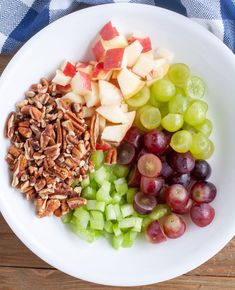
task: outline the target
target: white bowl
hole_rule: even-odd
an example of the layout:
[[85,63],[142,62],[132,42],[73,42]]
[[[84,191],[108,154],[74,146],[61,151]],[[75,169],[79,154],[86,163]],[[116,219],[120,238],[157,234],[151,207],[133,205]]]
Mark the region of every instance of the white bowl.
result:
[[[235,106],[235,58],[228,48],[208,31],[184,17],[170,11],[155,7],[136,4],[113,4],[93,7],[79,11],[62,18],[48,26],[32,38],[14,57],[1,77],[0,87],[1,141],[0,160],[2,168],[0,178],[1,191],[0,198],[0,209],[7,222],[19,238],[37,255],[48,263],[62,271],[75,277],[94,282],[103,284],[125,286],[144,285],[170,279],[189,271],[203,263],[217,253],[231,239],[235,232],[235,196],[234,192],[235,184],[235,136],[234,132],[235,116],[234,110]],[[130,249],[113,250],[105,240],[101,239],[91,244],[84,242],[70,231],[57,218],[50,218],[38,219],[35,215],[33,205],[26,201],[21,194],[9,186],[8,168],[4,159],[9,142],[2,137],[4,124],[9,111],[14,110],[14,104],[23,98],[24,92],[33,83],[37,82],[40,77],[49,75],[54,72],[63,59],[77,60],[90,57],[87,51],[92,41],[101,27],[111,18],[124,33],[139,31],[151,37],[153,41],[153,47],[160,46],[172,50],[176,55],[175,61],[188,63],[193,72],[203,77],[207,84],[209,93],[208,99],[210,114],[214,124],[214,131],[213,138],[216,148],[214,156],[210,161],[213,169],[212,181],[217,185],[218,191],[217,199],[212,203],[216,211],[216,216],[214,222],[206,228],[198,228],[188,221],[188,229],[185,235],[177,240],[173,240],[157,245],[150,244],[141,239]]]

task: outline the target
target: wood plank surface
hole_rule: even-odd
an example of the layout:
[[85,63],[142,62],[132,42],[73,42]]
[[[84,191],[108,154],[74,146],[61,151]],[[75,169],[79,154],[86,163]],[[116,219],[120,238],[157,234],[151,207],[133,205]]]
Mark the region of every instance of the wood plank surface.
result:
[[[107,287],[83,281],[69,276],[53,268],[35,255],[28,249],[23,244],[14,234],[0,214],[0,290],[58,290],[63,289],[67,290],[84,289],[110,289],[113,287]],[[200,289],[206,289],[210,290],[219,289],[235,289],[235,237],[224,249],[209,261],[192,271],[175,279],[162,283],[140,287],[135,287],[135,289],[177,289],[181,290]],[[3,70],[11,58],[11,56],[6,56],[0,55],[0,75]],[[113,289],[128,289],[121,287],[117,287]]]

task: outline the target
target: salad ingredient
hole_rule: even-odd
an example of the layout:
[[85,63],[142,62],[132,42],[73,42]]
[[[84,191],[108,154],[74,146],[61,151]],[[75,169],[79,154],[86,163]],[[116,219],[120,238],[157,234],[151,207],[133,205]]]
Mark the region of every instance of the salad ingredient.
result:
[[125,48],[112,48],[107,50],[105,55],[104,58],[104,70],[108,71],[111,70],[116,70],[126,67]]
[[120,91],[116,86],[109,82],[104,80],[99,80],[98,84],[99,90],[99,96],[101,104],[101,105],[106,106],[116,106],[114,105],[120,106],[120,105],[122,101],[122,95]]
[[173,134],[173,135],[170,142],[171,147],[177,152],[181,153],[185,153],[189,151],[192,145],[192,136],[190,132],[186,130],[180,130]]
[[206,118],[206,114],[208,109],[208,105],[204,102],[199,100],[194,102],[189,106],[184,115],[184,120],[190,125],[195,126],[201,124]]
[[127,165],[131,163],[135,157],[135,150],[134,146],[129,143],[125,142],[124,142],[118,147],[117,154],[117,159],[118,163],[123,165]]
[[189,103],[188,99],[186,97],[176,93],[176,95],[172,98],[170,100],[168,104],[168,107],[169,113],[176,114],[184,114],[188,107]]
[[187,173],[191,172],[194,168],[195,164],[195,160],[191,154],[190,152],[183,153],[171,152],[169,156],[168,157],[169,163],[173,169],[179,173]]
[[164,184],[164,179],[160,177],[155,178],[151,178],[143,176],[141,177],[140,188],[141,190],[144,194],[149,195],[156,196],[163,186]]
[[162,79],[157,81],[152,85],[151,90],[151,94],[153,94],[157,101],[164,102],[168,102],[175,94],[175,86],[170,80],[164,79]]
[[132,107],[141,107],[147,103],[149,101],[150,97],[150,89],[146,86],[144,86],[137,94],[130,98],[126,100],[127,104]]
[[148,107],[140,113],[140,121],[143,126],[147,129],[150,130],[156,128],[160,125],[161,121],[161,114],[158,108],[152,107],[148,106],[150,107]]
[[209,137],[211,134],[213,127],[212,123],[209,119],[205,119],[202,123],[196,126],[195,127],[197,131],[203,134],[207,137]]
[[191,209],[190,211],[190,215],[192,220],[197,226],[202,227],[208,226],[213,220],[215,215],[215,211],[213,207],[206,203],[203,203],[199,204],[194,204]]
[[190,70],[188,66],[184,64],[180,63],[176,64],[174,64],[170,66],[168,73],[168,75],[171,81],[176,85],[180,87],[183,87],[187,82],[190,76]]
[[127,67],[131,67],[134,66],[141,53],[143,49],[143,47],[140,42],[139,40],[135,40],[125,48],[125,52],[127,61]]
[[209,203],[213,201],[216,196],[217,190],[214,184],[210,182],[204,181],[197,181],[193,186],[190,193],[192,198],[195,202],[199,204],[202,203]]
[[192,199],[189,199],[188,202],[185,207],[179,208],[181,209],[174,210],[175,213],[180,214],[182,215],[187,214],[189,213],[191,208],[193,204],[193,203]]
[[134,35],[127,41],[130,43],[132,43],[137,40],[139,41],[143,48],[143,51],[142,52],[144,53],[152,50],[151,39],[148,37],[141,37]]
[[142,156],[141,156],[138,161],[138,169],[141,175],[143,175],[147,177],[157,177],[160,173],[162,168],[162,164],[160,159],[156,156],[152,154],[146,154]]
[[189,194],[185,187],[180,184],[173,184],[166,189],[165,196],[167,203],[171,208],[173,210],[180,210],[186,206],[188,202],[189,198]]
[[190,184],[191,178],[190,173],[182,173],[184,174],[179,173],[175,173],[168,179],[168,183],[171,184],[180,184],[184,186],[186,189]]
[[156,207],[157,203],[156,197],[148,195],[145,195],[141,192],[139,192],[135,194],[134,199],[133,206],[136,211],[140,214],[144,215],[149,213]]
[[[166,161],[164,161],[163,163],[162,161],[162,166],[161,175],[166,181],[166,179],[169,180],[169,178],[173,175],[174,171]],[[177,181],[176,183],[178,183]]]
[[211,166],[209,164],[206,160],[196,160],[195,162],[195,166],[191,174],[192,174],[193,178],[197,180],[206,180],[210,177],[211,173]]
[[132,187],[139,187],[140,183],[141,175],[138,169],[137,165],[133,165],[127,178],[128,182],[128,185]]
[[152,243],[160,243],[167,240],[163,232],[162,231],[160,224],[158,221],[152,221],[147,227],[145,233],[147,239]]
[[164,153],[164,151],[168,148],[169,142],[169,140],[167,136],[163,131],[158,130],[154,130],[144,135],[144,144],[147,149],[150,153],[159,154]]
[[165,129],[170,132],[174,132],[179,130],[183,125],[183,116],[181,114],[177,114],[169,113],[161,120],[161,124],[163,127]]
[[186,225],[183,219],[175,214],[171,214],[165,218],[163,225],[163,229],[165,234],[168,238],[174,239],[178,238],[183,235],[186,229]]
[[132,129],[129,129],[125,136],[124,140],[127,142],[128,142],[133,145],[136,149],[140,149],[142,145],[142,137],[141,133],[138,128],[134,127],[130,128]]
[[204,97],[206,89],[205,90],[205,85],[204,81],[200,78],[196,76],[191,76],[193,77],[190,77],[185,85],[185,92],[187,96],[193,99],[202,98]]

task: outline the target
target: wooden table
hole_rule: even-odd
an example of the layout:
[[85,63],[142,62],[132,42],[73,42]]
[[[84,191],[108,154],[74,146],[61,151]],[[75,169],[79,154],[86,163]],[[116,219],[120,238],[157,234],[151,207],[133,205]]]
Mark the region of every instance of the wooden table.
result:
[[[53,290],[66,289],[70,290],[77,289],[108,289],[113,288],[94,284],[73,278],[53,268],[40,259],[24,246],[22,242],[17,238],[6,223],[0,214],[0,290]],[[179,290],[200,289],[207,289],[211,290],[218,289],[235,289],[235,237],[222,251],[209,261],[198,268],[182,276],[164,283],[141,287],[136,287],[136,289],[175,289]],[[0,74],[9,61],[11,57],[7,56],[0,56]],[[115,288],[118,289],[125,289],[123,288]]]

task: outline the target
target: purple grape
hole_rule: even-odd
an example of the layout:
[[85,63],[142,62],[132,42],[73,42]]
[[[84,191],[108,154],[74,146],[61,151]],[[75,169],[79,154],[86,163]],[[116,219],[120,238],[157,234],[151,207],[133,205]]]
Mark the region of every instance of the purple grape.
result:
[[170,141],[167,135],[165,134],[161,131],[157,130],[154,130],[150,132],[145,134],[144,137],[144,144],[147,149],[150,153],[158,154],[162,154],[168,148]]
[[134,165],[131,169],[129,174],[128,175],[127,179],[128,181],[128,185],[131,187],[139,187],[140,185],[141,175],[138,170],[137,165]]
[[164,179],[160,177],[155,178],[151,178],[143,176],[142,175],[141,180],[140,187],[142,192],[147,195],[157,196],[158,192],[160,191],[164,184]]
[[210,224],[213,220],[215,216],[215,211],[213,207],[206,203],[201,203],[203,204],[194,204],[191,209],[190,211],[190,215],[192,220],[196,225],[200,227],[204,227]]
[[129,129],[124,138],[125,141],[131,144],[136,148],[139,150],[142,147],[143,143],[143,139],[141,133],[138,128],[134,127],[130,128],[132,129]]
[[190,173],[194,168],[195,164],[195,160],[191,154],[191,153],[188,152],[184,153],[178,153],[174,151],[175,152],[171,152],[167,157],[169,163],[172,168],[179,173]]
[[161,227],[159,222],[155,220],[156,221],[152,221],[147,227],[145,231],[146,238],[147,238],[149,242],[154,243],[160,243],[167,240],[163,232],[162,231]]
[[171,184],[180,184],[187,188],[189,186],[191,179],[191,177],[189,173],[183,173],[185,174],[178,173],[174,173],[173,176],[172,176],[168,179],[168,183]]
[[168,238],[174,239],[178,238],[183,235],[186,229],[186,225],[182,217],[180,217],[174,214],[171,214],[165,218],[163,225],[163,229],[165,234]]
[[171,207],[172,210],[182,210],[187,205],[189,198],[189,194],[185,187],[180,184],[175,184],[168,187],[165,193],[165,196],[167,204]]
[[167,179],[172,176],[174,172],[172,168],[170,166],[166,161],[163,161],[162,164],[161,176],[165,179]]
[[192,172],[191,173],[192,177],[197,180],[206,180],[210,177],[211,173],[211,167],[207,161],[203,160],[196,160],[195,162],[195,166]]
[[137,192],[134,197],[134,199],[133,206],[136,211],[140,214],[147,214],[151,212],[156,206],[157,205],[157,201],[155,197],[153,196],[148,195],[148,196],[143,194],[142,192]]
[[216,196],[217,192],[217,190],[214,184],[210,182],[204,181],[198,181],[192,186],[191,191],[191,196],[194,201],[198,203],[209,203],[213,201]]
[[134,146],[126,142],[123,142],[117,149],[117,160],[118,164],[127,165],[131,163],[134,160],[135,156],[135,150]]

